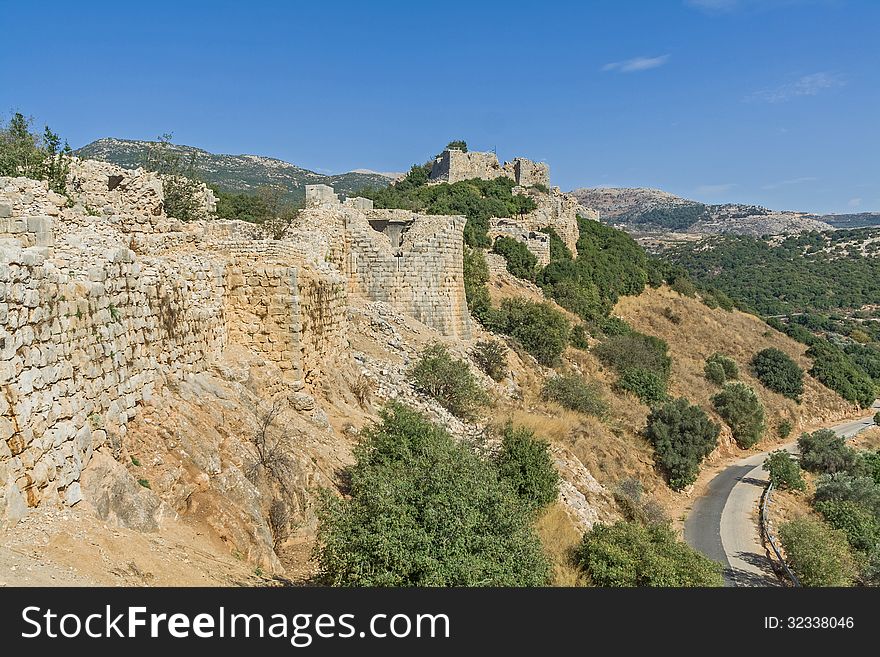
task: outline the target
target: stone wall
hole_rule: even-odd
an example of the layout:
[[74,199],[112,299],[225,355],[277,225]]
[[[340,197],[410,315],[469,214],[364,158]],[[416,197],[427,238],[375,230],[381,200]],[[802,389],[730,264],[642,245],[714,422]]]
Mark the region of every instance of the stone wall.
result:
[[[324,258],[330,254],[325,237],[316,233],[281,241],[260,239],[260,231],[242,222],[195,222],[183,225],[161,214],[161,188],[135,182],[144,174],[131,173],[131,184],[104,191],[105,168],[77,167],[91,176],[80,181],[80,195],[70,189],[72,203],[50,192],[44,183],[23,179],[0,178],[0,522],[21,517],[29,507],[44,503],[76,504],[81,499],[80,474],[98,447],[115,454],[139,405],[165,384],[210,369],[233,341],[277,363],[285,374],[283,383],[297,391],[334,365],[346,349],[346,279]],[[85,202],[115,195],[114,210],[92,215]],[[128,248],[135,232],[148,247],[137,253]]]
[[429,177],[430,181],[437,183],[441,182],[452,183],[474,178],[488,180],[503,176],[513,179],[518,185],[525,186],[541,185],[549,188],[549,166],[545,163],[539,163],[523,158],[516,158],[512,161],[500,164],[496,154],[492,152],[463,151],[456,149],[445,149],[434,161]]
[[569,194],[562,193],[558,187],[551,188],[549,194],[545,194],[537,189],[520,187],[513,189],[514,193],[526,195],[536,201],[537,208],[518,221],[526,230],[537,231],[545,227],[553,228],[573,254],[577,256],[577,242],[579,238],[579,230],[577,222],[577,217],[580,212],[580,207],[576,198]]
[[493,244],[497,237],[509,237],[525,244],[528,249],[538,260],[538,267],[544,267],[550,263],[550,239],[548,235],[539,231],[525,229],[518,220],[503,218],[491,218],[489,227],[488,235]]

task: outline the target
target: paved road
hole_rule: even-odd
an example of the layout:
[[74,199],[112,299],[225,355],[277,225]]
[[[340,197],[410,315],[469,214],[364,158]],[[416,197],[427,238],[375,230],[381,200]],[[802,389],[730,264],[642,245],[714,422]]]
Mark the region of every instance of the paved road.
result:
[[[780,586],[779,582],[767,557],[761,540],[756,511],[762,492],[768,481],[768,474],[761,468],[768,451],[739,460],[718,474],[710,483],[705,494],[697,500],[685,524],[685,539],[694,548],[724,566],[725,585],[730,586]],[[850,438],[873,425],[873,413],[880,409],[880,401],[872,409],[871,416],[832,427],[839,435]],[[797,443],[790,443],[786,448],[792,450]]]

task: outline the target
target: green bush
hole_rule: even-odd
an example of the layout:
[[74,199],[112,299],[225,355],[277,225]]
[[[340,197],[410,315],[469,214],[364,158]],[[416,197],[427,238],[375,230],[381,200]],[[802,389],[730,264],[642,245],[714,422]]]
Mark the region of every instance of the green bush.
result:
[[880,426],[880,412],[877,412],[873,417],[874,424]]
[[816,501],[814,507],[834,529],[842,530],[846,534],[848,542],[853,549],[862,552],[868,553],[877,549],[880,538],[880,524],[870,510],[851,500],[837,500],[829,499]]
[[487,284],[490,276],[488,267],[483,253],[479,250],[465,246],[463,258],[463,279],[467,304],[470,311],[477,320],[484,324],[491,320],[491,302]]
[[778,424],[776,433],[779,438],[784,439],[788,438],[793,430],[794,427],[792,422],[789,420],[783,420]]
[[[738,379],[739,375],[739,371],[737,363],[731,358],[720,353],[716,352],[709,356],[706,360],[706,367],[705,369],[707,378],[714,383],[721,385],[726,382]],[[713,370],[713,376],[716,378],[710,378],[709,370],[711,366]],[[722,377],[722,380],[715,380]],[[720,373],[717,369],[720,368]]]
[[547,303],[538,303],[519,298],[503,300],[498,311],[493,316],[491,328],[514,338],[543,365],[550,366],[556,364],[568,343],[570,324],[564,315]]
[[752,360],[751,364],[756,376],[767,388],[799,402],[804,390],[803,371],[787,354],[777,348],[767,348],[757,353]]
[[534,281],[537,271],[538,259],[527,247],[523,242],[509,237],[501,236],[495,239],[493,251],[505,258],[507,271],[514,276],[523,280]]
[[740,448],[747,449],[753,446],[759,441],[764,430],[764,408],[754,391],[746,385],[740,382],[726,384],[720,393],[715,395],[712,400],[716,410],[730,427],[734,438]]
[[639,400],[648,405],[653,405],[665,401],[667,397],[667,381],[657,372],[641,368],[632,368],[623,372],[616,383],[617,388],[634,394]]
[[725,383],[726,379],[725,371],[723,367],[720,363],[707,361],[704,368],[704,373],[707,380],[717,385],[722,385]]
[[798,463],[787,450],[778,450],[770,453],[763,463],[763,469],[768,471],[770,475],[770,480],[777,489],[806,490],[806,483],[801,474],[801,469]]
[[578,324],[573,327],[570,336],[570,344],[574,347],[583,350],[589,350],[589,334],[583,324]]
[[536,438],[533,431],[524,427],[514,428],[512,424],[507,424],[504,429],[500,451],[496,458],[496,464],[501,479],[509,483],[524,504],[535,512],[557,500],[559,489],[559,475],[553,463],[549,450],[549,445],[546,441]]
[[671,358],[667,355],[668,346],[662,339],[633,331],[620,335],[611,336],[596,346],[594,351],[600,360],[622,374],[630,370],[639,369],[650,371],[655,373],[663,379],[667,379],[671,370]]
[[601,587],[688,587],[723,586],[721,567],[680,541],[669,527],[662,524],[645,525],[635,522],[621,521],[611,525],[597,524],[585,534],[575,556],[576,562],[594,585]]
[[151,143],[144,156],[142,165],[145,169],[161,174],[164,197],[164,209],[167,215],[181,221],[201,220],[207,218],[200,201],[201,185],[197,180],[195,152],[187,159],[172,145],[172,134],[164,134]]
[[849,548],[846,535],[843,531],[832,529],[828,524],[805,516],[782,524],[779,528],[779,535],[786,554],[786,560],[804,587],[851,586],[857,573],[855,563]]
[[829,429],[823,429],[810,433],[805,433],[797,440],[800,453],[801,467],[811,472],[831,474],[841,472],[848,472],[854,474],[860,463],[858,453],[846,444],[846,440]]
[[409,373],[416,390],[431,396],[454,415],[460,418],[468,420],[475,418],[477,409],[488,402],[488,397],[473,375],[467,363],[452,357],[445,346],[435,343],[425,348],[417,362],[412,366]]
[[507,348],[500,340],[493,340],[478,341],[472,350],[471,355],[474,361],[480,369],[496,382],[503,380],[508,375]]
[[21,177],[47,181],[50,189],[60,194],[66,194],[66,180],[69,170],[72,152],[67,142],[62,148],[60,137],[46,125],[42,135],[31,132],[30,121],[20,113],[15,113],[5,126],[0,123],[0,176]]
[[814,496],[814,503],[826,500],[851,501],[858,504],[867,509],[880,521],[880,485],[868,476],[851,475],[846,473],[839,473],[828,475],[824,475],[819,478]]
[[880,450],[866,451],[861,452],[862,466],[866,474],[872,478],[876,482],[880,485]]
[[696,288],[692,281],[687,276],[679,276],[674,279],[671,286],[672,289],[682,295],[692,298],[696,296]]
[[633,330],[625,320],[616,316],[609,316],[599,320],[599,330],[606,336],[619,336],[629,334],[633,332]]
[[844,351],[826,341],[816,341],[809,348],[806,353],[808,357],[813,358],[813,366],[809,373],[827,387],[836,392],[849,401],[858,404],[863,408],[869,408],[874,402],[877,393],[875,385],[871,378],[860,368],[853,361]]
[[418,413],[396,403],[381,413],[381,423],[365,429],[361,443],[355,448],[356,463],[348,469],[349,497],[342,499],[328,493],[319,506],[318,542],[315,555],[323,582],[335,586],[542,586],[548,582],[549,567],[532,526],[533,512],[498,475],[497,467]]
[[690,404],[685,398],[679,398],[653,410],[648,417],[646,433],[647,437],[654,447],[656,464],[664,473],[671,488],[679,490],[691,484],[696,480],[702,460],[715,449],[720,429],[718,425],[712,422],[701,408]]
[[562,375],[548,379],[544,384],[542,392],[544,399],[555,402],[567,409],[601,418],[607,414],[608,405],[603,396],[598,385],[586,382],[583,378],[577,375]]

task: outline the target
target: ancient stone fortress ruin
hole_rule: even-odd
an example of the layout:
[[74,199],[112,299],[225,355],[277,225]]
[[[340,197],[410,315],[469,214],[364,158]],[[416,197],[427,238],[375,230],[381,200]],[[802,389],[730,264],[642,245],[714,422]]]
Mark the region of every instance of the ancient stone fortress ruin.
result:
[[[316,383],[322,373],[336,368],[348,349],[347,299],[353,293],[384,302],[449,336],[468,338],[472,332],[463,287],[462,260],[464,218],[373,209],[368,199],[339,200],[330,188],[315,185],[307,190],[308,206],[283,240],[265,239],[257,226],[243,222],[214,220],[183,223],[166,214],[160,177],[142,170],[127,170],[106,163],[74,160],[68,180],[69,198],[49,191],[45,183],[23,178],[0,178],[0,523],[22,517],[30,507],[45,503],[77,504],[83,496],[79,477],[98,447],[117,451],[139,406],[163,386],[212,367],[230,346],[245,347],[276,364],[283,374],[278,386],[295,392]],[[214,211],[215,199],[206,187],[199,196],[206,215]]]
[[598,220],[598,214],[580,207],[576,197],[561,192],[559,187],[550,187],[549,165],[522,158],[514,158],[512,162],[499,163],[497,156],[492,152],[463,151],[455,148],[447,148],[434,161],[429,178],[430,184],[452,183],[475,178],[485,180],[506,177],[515,181],[514,193],[529,196],[536,202],[537,208],[525,216],[508,219],[495,218],[490,221],[490,238],[504,235],[522,241],[538,259],[540,265],[548,264],[549,260],[549,243],[539,231],[546,227],[552,227],[575,256],[579,232],[576,218],[578,214],[592,220]]

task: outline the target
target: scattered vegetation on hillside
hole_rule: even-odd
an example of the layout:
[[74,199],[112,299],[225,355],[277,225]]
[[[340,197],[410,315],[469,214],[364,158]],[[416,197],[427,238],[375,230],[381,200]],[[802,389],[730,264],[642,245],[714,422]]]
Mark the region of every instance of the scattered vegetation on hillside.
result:
[[510,237],[500,236],[494,241],[493,251],[505,258],[507,270],[513,275],[523,280],[534,281],[537,271],[538,259],[527,247],[523,242]]
[[666,399],[668,382],[672,361],[668,354],[668,345],[659,338],[634,331],[609,337],[594,348],[597,357],[604,363],[612,367],[618,374],[618,386],[622,389],[633,393],[643,402],[649,404],[659,403]]
[[552,377],[546,380],[542,392],[544,399],[558,403],[563,407],[576,412],[601,418],[606,416],[608,409],[608,405],[598,385],[586,381],[580,376],[572,374]]

